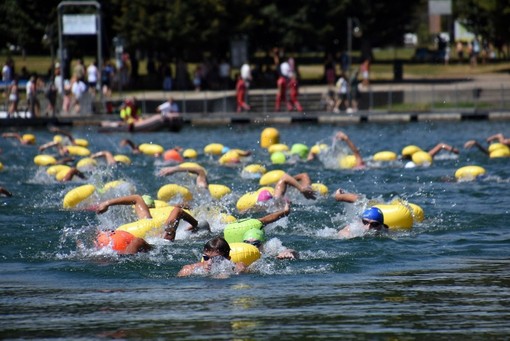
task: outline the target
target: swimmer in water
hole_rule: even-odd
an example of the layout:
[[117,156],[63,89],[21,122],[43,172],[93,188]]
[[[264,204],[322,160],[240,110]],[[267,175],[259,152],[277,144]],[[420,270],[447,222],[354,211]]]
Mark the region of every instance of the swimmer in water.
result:
[[497,141],[502,144],[509,146],[510,146],[510,138],[505,138],[503,134],[502,133],[498,133],[490,136],[485,140],[490,143],[496,141]]
[[230,263],[233,273],[238,274],[246,271],[246,265],[242,262],[234,263],[230,261],[230,246],[223,237],[217,237],[206,242],[203,248],[203,253],[202,257],[203,261],[183,266],[176,276],[180,277],[184,277],[196,274],[206,274],[210,272],[214,264],[226,264]]
[[349,137],[348,135],[341,131],[339,131],[335,136],[335,140],[341,141],[345,142],[352,152],[354,156],[356,161],[354,166],[353,169],[362,169],[366,166],[359,151],[359,150]]
[[[152,219],[152,216],[150,212],[150,207],[154,205],[154,201],[150,196],[146,195],[142,196],[138,195],[130,195],[105,201],[99,204],[96,213],[101,214],[107,211],[109,207],[119,205],[134,205],[135,212],[139,220],[144,219]],[[209,227],[206,222],[199,222],[181,207],[175,206],[170,213],[168,217],[163,224],[164,228],[164,233],[163,238],[174,242],[177,228],[181,219],[183,219],[191,225],[187,229],[192,232],[197,232],[200,228],[208,229]],[[136,245],[144,245],[147,243],[142,238],[136,238],[128,232],[116,230],[114,233],[122,232],[120,238],[125,239],[127,238],[129,242],[124,243],[126,248],[132,241]],[[100,236],[101,238],[104,233],[111,233],[113,232],[102,232]],[[137,249],[134,245],[130,250]],[[103,242],[102,247],[108,245]],[[129,252],[123,251],[123,253],[133,253]]]
[[33,135],[25,135],[21,136],[20,134],[16,133],[3,133],[2,136],[4,138],[12,138],[16,139],[23,145],[34,145],[36,141]]
[[361,230],[357,231],[352,225],[348,225],[341,229],[338,233],[338,237],[342,239],[348,239],[365,235],[367,233],[373,231],[377,234],[383,233],[389,230],[388,226],[384,224],[384,217],[383,213],[379,208],[375,207],[370,207],[363,212],[360,218],[362,223]]

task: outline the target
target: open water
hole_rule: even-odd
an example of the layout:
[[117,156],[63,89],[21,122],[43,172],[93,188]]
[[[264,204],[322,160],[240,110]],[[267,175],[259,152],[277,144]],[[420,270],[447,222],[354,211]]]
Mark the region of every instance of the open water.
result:
[[[331,145],[334,133],[341,129],[358,145],[365,159],[382,150],[400,151],[406,145],[415,144],[427,149],[442,141],[461,149],[459,157],[442,152],[430,167],[408,169],[400,162],[384,165],[376,165],[360,171],[334,169],[319,161],[272,166],[266,152],[257,145],[263,126],[203,127],[185,127],[180,133],[120,134],[98,134],[94,128],[71,130],[75,136],[88,139],[92,152],[104,149],[130,155],[134,164],[113,169],[102,167],[87,175],[88,179],[64,184],[56,182],[32,162],[37,147],[22,146],[10,139],[0,139],[0,160],[5,166],[0,175],[0,184],[15,194],[12,198],[0,198],[0,339],[176,339],[180,340],[241,339],[449,339],[508,339],[510,334],[510,213],[510,159],[490,159],[479,151],[463,149],[464,142],[473,138],[481,141],[497,131],[510,135],[510,123],[484,121],[393,124],[364,124],[349,126],[302,124],[278,126],[282,143],[312,145],[318,141]],[[62,197],[70,189],[84,183],[99,185],[111,180],[124,179],[135,185],[137,193],[155,195],[159,187],[167,183],[181,183],[193,189],[193,179],[182,174],[164,178],[155,175],[164,162],[142,155],[132,155],[118,142],[127,136],[138,143],[151,142],[170,147],[177,145],[199,151],[198,162],[208,169],[209,182],[227,185],[234,192],[218,204],[199,199],[194,202],[196,214],[208,214],[214,233],[189,236],[179,230],[175,243],[152,239],[157,247],[151,253],[126,256],[95,250],[91,242],[97,228],[114,227],[133,219],[129,209],[112,208],[104,215],[98,216],[92,211],[62,210]],[[236,200],[244,193],[258,188],[258,180],[241,177],[242,165],[235,167],[218,166],[217,158],[203,155],[203,147],[213,141],[231,147],[254,150],[248,163],[263,163],[270,169],[283,169],[292,174],[307,171],[314,182],[322,182],[329,187],[329,195],[314,201],[304,199],[291,189],[288,194],[293,202],[291,215],[266,227],[269,246],[276,249],[282,244],[300,251],[300,259],[292,261],[264,257],[253,265],[250,273],[220,279],[201,276],[177,279],[176,274],[182,266],[199,260],[203,243],[222,229],[221,224],[214,220],[214,205],[237,217],[243,217],[235,209]],[[424,208],[426,219],[408,231],[394,232],[385,237],[370,236],[344,240],[335,239],[336,230],[354,220],[360,208],[334,201],[332,194],[339,187],[385,201],[400,197]],[[456,182],[453,175],[459,167],[474,164],[484,167],[488,173],[483,179],[470,182]],[[39,145],[50,140],[53,134],[35,130]]]

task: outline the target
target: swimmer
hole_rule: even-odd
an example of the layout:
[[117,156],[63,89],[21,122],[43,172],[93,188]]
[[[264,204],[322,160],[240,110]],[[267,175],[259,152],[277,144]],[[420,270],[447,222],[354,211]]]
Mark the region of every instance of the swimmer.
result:
[[[451,152],[455,154],[459,154],[459,150],[456,148],[452,146],[442,142],[440,142],[435,146],[427,152],[432,158],[440,152],[440,151],[445,150]],[[410,154],[404,154],[400,157],[404,160],[408,160],[412,159],[412,153]]]
[[[510,139],[505,139],[501,134],[497,134],[492,136],[487,139],[488,143],[493,141],[498,140],[500,144],[501,145],[497,147],[497,150],[501,150],[505,152],[505,153],[499,155],[508,156],[509,152],[508,144],[503,143],[506,141],[510,141]],[[464,149],[469,149],[473,147],[477,147],[478,149],[488,156],[492,157],[493,156],[492,152],[496,152],[497,154],[496,149],[492,150],[481,145],[478,141],[474,140],[468,140],[464,145]]]
[[353,169],[362,169],[366,166],[357,147],[351,140],[348,135],[341,131],[339,131],[335,136],[335,140],[344,141],[350,149],[352,152],[354,156],[356,161],[354,166]]
[[[154,206],[154,200],[148,195],[141,196],[139,195],[130,195],[108,200],[107,200],[99,204],[96,213],[101,214],[107,211],[109,207],[119,205],[134,205],[135,212],[139,220],[144,219],[151,219],[153,218],[150,212],[150,208]],[[208,225],[205,221],[200,223],[180,206],[175,206],[170,213],[168,217],[163,224],[165,231],[163,238],[174,242],[177,228],[181,219],[183,219],[191,225],[186,229],[192,232],[196,232],[200,229],[208,229]]]
[[[246,232],[253,230],[261,231],[264,227],[271,223],[275,222],[284,217],[290,215],[290,201],[286,200],[284,208],[260,218],[250,218],[228,224],[227,225],[224,230],[225,238],[231,242],[236,242],[237,237],[231,235],[232,231],[239,231],[239,229],[246,229],[242,240],[258,247],[258,246],[249,242],[253,236],[247,235],[246,236]],[[297,256],[297,252],[293,257]],[[291,258],[291,256],[283,258]]]
[[173,167],[168,167],[161,169],[158,175],[161,176],[167,176],[175,173],[184,172],[191,173],[197,175],[196,184],[198,188],[208,189],[208,183],[207,176],[204,169],[199,167],[186,167],[177,166]]
[[7,197],[12,197],[12,193],[8,191],[8,190],[3,187],[0,186],[0,195],[3,195]]
[[203,253],[202,257],[203,261],[183,266],[176,276],[180,277],[184,277],[200,273],[208,273],[211,271],[213,264],[223,264],[231,266],[233,273],[238,274],[246,271],[246,265],[243,263],[232,263],[230,260],[230,247],[226,240],[221,237],[217,237],[206,242],[203,248]]
[[510,138],[505,138],[503,134],[501,133],[497,133],[499,134],[492,135],[487,138],[487,142],[491,143],[489,142],[497,141],[502,144],[504,144],[508,146],[510,146]]
[[35,144],[35,139],[32,135],[31,138],[25,138],[19,134],[17,133],[4,133],[3,132],[2,137],[7,138],[14,138],[18,140],[22,145],[31,145]]
[[338,233],[338,237],[342,239],[348,239],[364,235],[368,232],[373,231],[377,234],[383,233],[389,230],[388,226],[384,224],[384,217],[383,213],[379,208],[375,207],[370,207],[363,212],[360,218],[362,223],[361,234],[357,231],[350,225],[348,225],[341,229]]

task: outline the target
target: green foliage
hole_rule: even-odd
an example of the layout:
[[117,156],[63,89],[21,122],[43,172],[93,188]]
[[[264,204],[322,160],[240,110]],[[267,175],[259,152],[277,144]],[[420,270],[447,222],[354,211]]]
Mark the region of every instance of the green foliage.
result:
[[[338,52],[347,48],[347,18],[356,18],[362,30],[362,36],[352,39],[353,49],[362,51],[363,56],[371,52],[372,47],[401,46],[404,32],[424,32],[423,24],[426,20],[427,0],[401,0],[387,1],[363,0],[163,0],[100,0],[105,51],[111,50],[113,37],[121,36],[126,40],[128,49],[152,52],[169,57],[181,57],[188,60],[201,60],[204,53],[220,57],[228,53],[231,39],[246,37],[252,54],[258,51],[268,51],[274,47],[283,47],[288,51],[327,51]],[[57,11],[58,0],[2,0],[0,4],[0,15],[3,19],[0,23],[0,50],[11,44],[21,46],[31,53],[47,53],[48,49],[41,41],[50,26],[54,33],[53,40],[56,41]],[[466,20],[470,28],[491,40],[506,40],[510,35],[510,0],[456,0],[454,4],[455,13]]]

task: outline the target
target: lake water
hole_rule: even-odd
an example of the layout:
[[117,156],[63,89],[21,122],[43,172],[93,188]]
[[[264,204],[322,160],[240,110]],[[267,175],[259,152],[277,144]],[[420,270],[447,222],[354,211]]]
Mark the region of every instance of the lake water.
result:
[[[477,150],[466,150],[461,147],[469,139],[483,140],[497,131],[510,135],[510,123],[484,121],[393,124],[370,123],[350,126],[299,124],[278,126],[282,142],[287,144],[324,142],[328,144],[336,131],[344,130],[358,146],[366,159],[380,150],[400,151],[406,145],[415,144],[428,149],[441,141],[462,149],[459,157],[442,152],[431,167],[406,169],[400,162],[385,166],[377,165],[360,171],[331,169],[318,161],[272,166],[267,153],[257,145],[263,126],[203,127],[185,127],[180,134],[156,133],[135,135],[99,134],[93,128],[72,129],[74,136],[88,139],[92,151],[106,150],[131,155],[132,166],[112,169],[101,167],[83,180],[65,184],[56,182],[32,162],[37,147],[20,145],[13,140],[0,139],[0,161],[4,164],[0,184],[15,194],[12,198],[0,198],[0,339],[177,339],[181,340],[240,339],[507,339],[510,334],[510,237],[507,221],[510,208],[510,159],[490,159]],[[119,141],[127,136],[138,143],[151,142],[170,147],[177,145],[199,151],[198,162],[208,169],[209,182],[228,185],[234,192],[217,204],[236,217],[243,217],[235,209],[236,200],[247,191],[258,188],[258,180],[241,178],[241,167],[218,166],[217,157],[203,156],[202,149],[207,144],[215,141],[230,147],[254,150],[249,163],[263,163],[270,169],[283,169],[292,174],[308,172],[314,182],[320,181],[329,187],[329,196],[313,201],[304,199],[291,189],[288,194],[293,202],[291,215],[266,227],[269,246],[276,248],[281,244],[299,251],[301,259],[292,261],[264,257],[253,265],[250,273],[221,279],[201,276],[177,279],[176,274],[182,266],[199,260],[203,243],[223,228],[219,222],[212,222],[213,234],[188,235],[179,230],[175,243],[152,239],[156,247],[151,253],[125,256],[94,250],[91,241],[98,226],[114,227],[130,221],[128,208],[111,208],[105,215],[97,216],[94,212],[62,209],[62,198],[69,189],[84,183],[101,184],[111,180],[124,179],[136,185],[136,192],[155,195],[160,185],[179,182],[193,189],[193,179],[182,174],[164,178],[154,176],[164,163],[147,156],[129,154],[129,150],[119,146]],[[408,231],[390,233],[387,237],[366,237],[343,240],[335,238],[336,231],[353,220],[360,210],[351,205],[334,201],[332,194],[338,187],[387,201],[397,196],[422,206],[427,218]],[[456,182],[453,176],[456,169],[473,163],[487,169],[487,177],[473,182]],[[211,214],[211,202],[197,200],[193,203],[198,214]],[[35,130],[39,145],[50,140],[53,134]],[[78,240],[85,245],[77,248]]]

